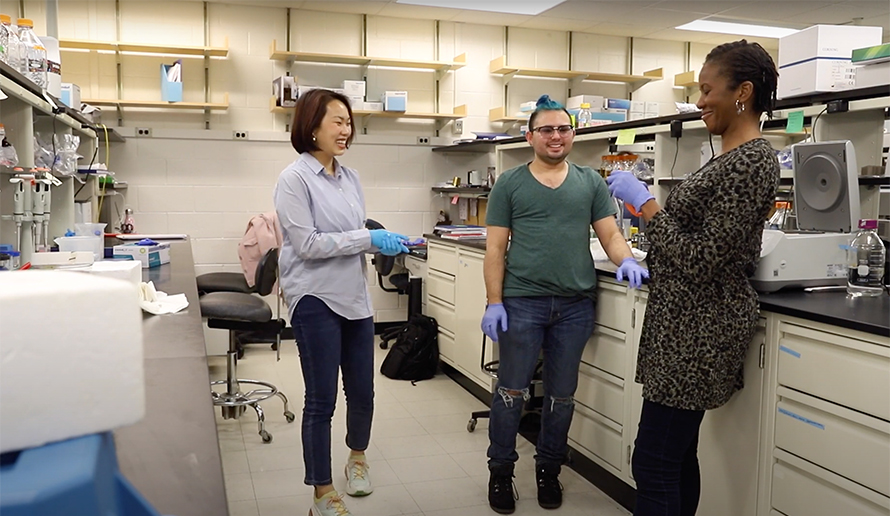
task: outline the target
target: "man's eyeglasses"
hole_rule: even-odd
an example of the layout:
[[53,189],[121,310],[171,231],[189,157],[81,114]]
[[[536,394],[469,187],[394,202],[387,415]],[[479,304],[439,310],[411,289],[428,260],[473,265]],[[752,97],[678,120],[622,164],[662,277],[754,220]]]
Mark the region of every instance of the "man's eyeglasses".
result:
[[532,129],[533,132],[536,131],[544,138],[548,138],[553,136],[554,132],[558,132],[561,137],[566,137],[574,133],[574,129],[572,125],[562,125],[560,126],[540,126]]

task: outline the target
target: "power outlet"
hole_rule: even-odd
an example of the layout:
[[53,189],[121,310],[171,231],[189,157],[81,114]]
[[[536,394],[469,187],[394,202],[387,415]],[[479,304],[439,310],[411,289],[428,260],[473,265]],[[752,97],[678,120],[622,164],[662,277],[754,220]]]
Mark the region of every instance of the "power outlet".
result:
[[239,131],[235,130],[237,131],[233,131],[233,139],[238,140],[247,140],[248,138],[248,131]]
[[457,119],[459,120],[454,120],[453,125],[453,134],[458,135],[459,135],[463,134],[464,126],[463,120],[461,119]]
[[137,127],[136,130],[136,136],[139,137],[150,137],[152,136],[152,132],[151,128],[141,128]]
[[429,137],[419,136],[417,138],[417,144],[420,145],[427,145],[431,142],[430,141]]

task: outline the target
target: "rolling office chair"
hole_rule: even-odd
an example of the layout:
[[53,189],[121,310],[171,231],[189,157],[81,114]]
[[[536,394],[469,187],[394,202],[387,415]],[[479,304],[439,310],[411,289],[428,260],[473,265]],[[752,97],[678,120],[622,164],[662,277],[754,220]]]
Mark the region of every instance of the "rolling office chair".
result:
[[[418,278],[410,278],[408,273],[391,274],[395,264],[396,257],[384,255],[378,252],[374,254],[372,261],[374,265],[380,288],[386,292],[408,295],[408,321],[414,315],[421,313],[421,298],[422,280]],[[387,349],[390,340],[394,339],[405,326],[401,325],[397,327],[388,329],[381,333],[380,349]],[[370,230],[385,229],[383,225],[372,219],[366,219],[365,227]],[[390,283],[396,288],[389,288],[384,285],[384,278],[388,275]]]
[[[279,345],[281,332],[285,326],[285,321],[277,316],[273,319],[272,311],[268,304],[261,298],[248,293],[238,292],[209,292],[199,298],[202,317],[207,319],[208,328],[229,329],[229,348],[227,352],[227,380],[212,381],[210,385],[226,385],[226,391],[222,393],[212,390],[212,398],[215,406],[220,406],[223,419],[238,419],[249,405],[256,411],[258,418],[258,432],[264,443],[272,442],[272,435],[265,430],[264,414],[259,402],[275,396],[279,397],[284,403],[284,415],[288,423],[294,422],[295,416],[289,409],[287,397],[273,384],[259,380],[241,379],[237,377],[237,362],[239,353],[236,336],[237,332],[262,330],[275,333]],[[257,268],[255,293],[265,296],[271,293],[277,281],[278,263],[278,250],[273,248],[263,256]],[[261,388],[242,393],[239,388],[241,383],[256,385]],[[280,354],[280,344],[277,348]]]
[[[539,359],[536,365],[533,375],[530,387],[530,396],[523,406],[523,413],[521,417],[520,429],[535,432],[540,428],[540,418],[542,410],[543,398],[534,396],[535,386],[542,383],[543,361]],[[492,378],[497,379],[498,377],[499,360],[494,360],[489,362],[485,362],[485,354],[487,338],[483,332],[480,367],[483,372]],[[467,431],[472,433],[475,429],[477,425],[478,419],[490,418],[490,410],[472,412],[471,417],[467,425]]]

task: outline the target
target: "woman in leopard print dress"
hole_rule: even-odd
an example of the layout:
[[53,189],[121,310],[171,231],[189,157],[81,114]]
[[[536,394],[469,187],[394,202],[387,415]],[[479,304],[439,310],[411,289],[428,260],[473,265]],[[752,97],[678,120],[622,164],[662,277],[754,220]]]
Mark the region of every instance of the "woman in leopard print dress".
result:
[[608,177],[612,194],[635,206],[647,222],[647,236],[653,245],[647,259],[651,276],[647,308],[640,341],[636,381],[642,383],[644,400],[632,464],[637,490],[635,516],[694,516],[699,501],[700,479],[697,455],[698,433],[705,411],[725,404],[736,390],[743,388],[742,365],[758,319],[758,298],[747,280],[754,272],[760,253],[763,224],[778,190],[779,168],[773,149],[758,131],[761,113],[772,114],[778,74],[770,55],[759,45],[744,40],[715,47],[707,57],[700,74],[701,97],[697,104],[709,133],[721,135],[723,152],[670,192],[662,209],[644,186],[626,171]]

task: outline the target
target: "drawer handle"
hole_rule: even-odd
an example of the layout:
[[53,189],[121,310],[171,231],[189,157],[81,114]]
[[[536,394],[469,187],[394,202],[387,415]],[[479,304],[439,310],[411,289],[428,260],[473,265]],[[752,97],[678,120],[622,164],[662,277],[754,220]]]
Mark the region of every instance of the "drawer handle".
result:
[[798,352],[783,345],[780,345],[779,350],[788,354],[796,358],[801,358],[801,354]]
[[810,425],[815,427],[821,430],[825,430],[825,426],[823,424],[816,422],[792,412],[782,408],[778,408],[778,412]]

